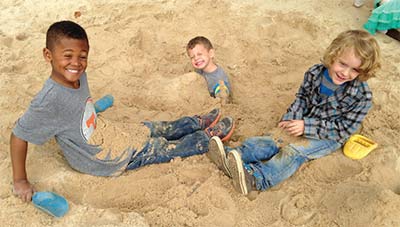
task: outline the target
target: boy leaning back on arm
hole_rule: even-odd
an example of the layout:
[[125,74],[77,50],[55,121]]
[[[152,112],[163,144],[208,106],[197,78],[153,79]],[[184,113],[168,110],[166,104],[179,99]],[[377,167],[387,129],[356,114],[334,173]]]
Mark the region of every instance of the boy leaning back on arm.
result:
[[[87,80],[86,70],[89,51],[89,42],[85,30],[79,25],[71,21],[61,21],[53,24],[49,27],[46,37],[46,47],[43,51],[44,58],[51,64],[52,70],[41,91],[35,96],[26,112],[17,121],[11,135],[10,148],[13,175],[14,193],[24,201],[30,201],[34,192],[34,188],[28,180],[25,166],[26,162],[28,143],[41,144],[54,137],[62,150],[65,158],[73,169],[83,173],[99,176],[117,176],[124,171],[155,163],[167,162],[176,157],[185,157],[204,153],[208,151],[209,137],[218,136],[223,140],[227,140],[232,134],[234,126],[232,118],[228,117],[219,120],[221,115],[218,109],[214,109],[210,113],[199,116],[184,117],[174,121],[143,122],[136,131],[145,130],[146,134],[135,149],[133,145],[139,141],[128,141],[129,145],[120,149],[105,148],[99,145],[90,143],[98,131],[96,127],[98,117],[91,97]],[[122,130],[119,136],[123,136]],[[115,138],[103,138],[110,140]]]
[[203,76],[207,83],[209,93],[213,98],[219,97],[223,99],[227,99],[231,94],[231,86],[227,75],[222,68],[218,65],[214,63],[215,51],[210,41],[205,37],[201,36],[197,36],[189,41],[186,48],[187,53],[196,72]]
[[224,173],[232,178],[235,189],[244,195],[253,190],[265,191],[293,175],[302,164],[308,161],[328,155],[341,147],[352,134],[356,132],[372,105],[372,93],[366,81],[373,76],[380,67],[380,49],[378,43],[368,32],[359,30],[350,30],[341,33],[333,41],[327,49],[322,59],[322,64],[317,64],[313,66],[306,72],[302,83],[293,102],[278,124],[279,128],[291,136],[288,140],[287,145],[279,145],[271,136],[263,136],[248,138],[240,146],[233,148],[223,146],[219,139],[214,136],[211,140],[208,155],[211,159]]

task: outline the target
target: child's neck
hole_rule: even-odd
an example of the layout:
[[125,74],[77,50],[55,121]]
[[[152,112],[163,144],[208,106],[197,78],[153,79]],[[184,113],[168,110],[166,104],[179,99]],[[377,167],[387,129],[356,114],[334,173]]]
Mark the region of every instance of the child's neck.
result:
[[70,82],[63,80],[58,77],[51,75],[50,78],[57,83],[65,87],[71,88],[74,89],[79,89],[80,87],[80,81],[78,80],[74,82]]
[[215,63],[211,62],[210,62],[207,67],[206,67],[202,70],[207,73],[209,73],[213,72],[217,69],[217,65]]

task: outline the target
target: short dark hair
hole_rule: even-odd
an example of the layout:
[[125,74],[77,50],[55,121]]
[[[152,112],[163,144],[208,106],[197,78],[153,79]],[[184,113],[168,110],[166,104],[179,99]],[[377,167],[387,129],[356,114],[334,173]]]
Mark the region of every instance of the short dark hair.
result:
[[87,35],[84,29],[78,24],[74,22],[70,21],[61,21],[53,23],[49,28],[48,28],[46,36],[46,48],[50,49],[54,48],[55,43],[62,38],[70,38],[74,39],[83,40],[87,42],[87,43],[89,47],[89,43]]
[[193,49],[197,44],[201,44],[208,50],[213,49],[213,47],[211,43],[206,37],[202,36],[197,36],[189,41],[186,48],[187,51]]

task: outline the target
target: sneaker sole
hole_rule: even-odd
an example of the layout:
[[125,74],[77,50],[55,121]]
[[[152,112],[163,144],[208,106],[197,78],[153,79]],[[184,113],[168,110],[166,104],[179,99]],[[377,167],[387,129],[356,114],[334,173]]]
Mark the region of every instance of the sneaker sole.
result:
[[247,195],[248,191],[246,186],[246,182],[244,170],[243,163],[240,156],[236,150],[232,150],[228,155],[228,163],[230,171],[233,181],[234,188],[239,192],[243,194],[243,195]]
[[225,175],[231,177],[227,164],[227,160],[225,151],[224,150],[223,144],[219,137],[215,136],[210,139],[209,145],[209,149],[206,155],[219,169],[223,171]]
[[231,130],[229,132],[225,137],[221,138],[222,143],[223,142],[229,140],[233,133],[235,128],[235,124],[233,123]]

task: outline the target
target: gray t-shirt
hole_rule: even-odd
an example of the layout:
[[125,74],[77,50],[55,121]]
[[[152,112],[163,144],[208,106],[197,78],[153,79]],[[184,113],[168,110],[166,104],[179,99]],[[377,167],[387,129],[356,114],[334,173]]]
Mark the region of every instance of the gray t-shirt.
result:
[[209,92],[212,97],[215,97],[215,92],[218,91],[219,88],[218,87],[220,83],[221,80],[224,81],[224,82],[228,89],[228,93],[229,95],[231,91],[231,87],[227,75],[222,68],[223,67],[217,66],[217,69],[214,71],[210,73],[207,73],[202,70],[194,70],[198,73],[204,77],[207,83],[208,89]]
[[80,88],[74,89],[62,86],[50,78],[45,83],[42,89],[32,101],[28,109],[21,118],[19,118],[13,130],[14,135],[24,140],[34,144],[42,144],[50,139],[54,137],[61,148],[65,157],[71,166],[78,171],[92,175],[103,176],[112,176],[121,174],[126,168],[134,150],[129,147],[118,156],[113,158],[109,156],[101,158],[95,155],[102,151],[101,147],[89,144],[87,142],[96,127],[96,120],[97,116],[94,107],[94,103],[90,95],[86,73],[80,77]]

